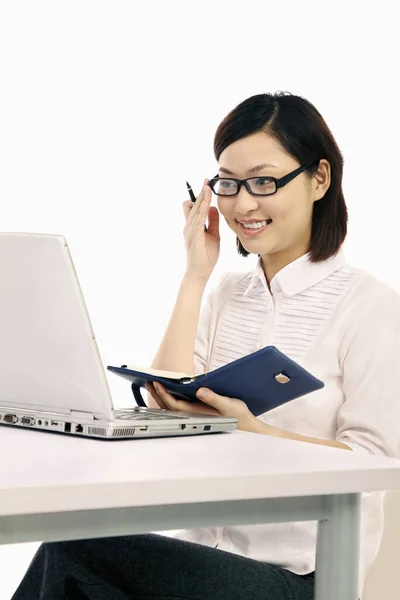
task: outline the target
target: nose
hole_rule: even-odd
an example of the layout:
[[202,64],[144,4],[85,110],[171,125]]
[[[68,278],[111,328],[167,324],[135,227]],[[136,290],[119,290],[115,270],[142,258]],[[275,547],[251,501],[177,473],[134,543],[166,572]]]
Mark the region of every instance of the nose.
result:
[[235,196],[236,202],[235,208],[238,215],[245,215],[250,212],[255,210],[258,208],[259,204],[257,197],[249,193],[244,185],[242,185],[239,193]]

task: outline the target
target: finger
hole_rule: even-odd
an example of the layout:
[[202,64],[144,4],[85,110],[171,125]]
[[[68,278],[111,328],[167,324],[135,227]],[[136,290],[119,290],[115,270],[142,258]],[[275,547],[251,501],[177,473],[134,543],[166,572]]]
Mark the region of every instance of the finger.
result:
[[147,383],[146,385],[145,383],[145,387],[148,392],[160,408],[166,409],[168,408],[167,406],[159,396],[151,383]]
[[224,413],[232,407],[232,399],[218,394],[207,388],[199,388],[196,395],[201,401],[216,409],[219,413]]
[[196,199],[196,202],[192,203],[192,208],[190,211],[187,222],[187,227],[188,225],[189,227],[193,220],[196,216],[201,210],[203,204],[205,189],[207,187],[206,184],[207,179],[205,179],[203,185],[203,186],[199,195]]
[[159,408],[166,409],[168,408],[158,395],[155,390],[151,383],[150,383],[145,386],[152,399],[154,400],[156,404]]
[[218,239],[220,238],[219,229],[219,212],[217,208],[215,207],[210,207],[208,213],[208,232],[213,236]]
[[167,404],[157,395],[154,398],[155,401],[161,410],[162,409],[168,410],[169,408]]
[[203,195],[199,209],[193,217],[192,221],[193,223],[193,228],[198,229],[204,229],[204,225],[205,225],[209,210],[212,198],[211,188],[205,184],[204,188]]
[[181,410],[195,414],[220,416],[220,413],[214,408],[202,402],[189,402],[183,401],[183,404],[187,406],[187,408],[182,408]]
[[179,407],[178,402],[171,394],[167,392],[165,388],[160,384],[158,382],[154,382],[154,387],[158,396],[164,404],[165,404],[167,408],[175,410],[181,410]]
[[207,405],[201,402],[190,402],[183,400],[178,400],[170,394],[159,384],[155,382],[155,386],[157,389],[157,394],[170,410],[192,413],[197,414],[206,414],[219,415],[218,411]]
[[188,214],[188,222],[186,223],[190,224],[190,223],[194,217],[194,216],[199,210],[201,205],[202,197],[203,199],[204,187],[204,183],[203,186],[201,190],[199,195],[196,197],[196,201],[194,202],[190,201],[191,207],[190,211]]
[[193,203],[189,200],[187,200],[183,202],[183,208],[185,219],[185,221],[187,221],[190,213],[193,208]]
[[169,404],[168,408],[171,410],[193,414],[202,415],[206,414],[219,416],[220,414],[216,409],[202,402],[191,402],[180,399],[181,400],[177,400],[173,397],[172,400]]
[[203,181],[202,187],[198,196],[195,196],[196,200],[194,201],[193,202],[191,198],[189,202],[193,205],[197,205],[199,200],[201,200],[204,189],[205,186],[208,181],[208,180],[206,177]]

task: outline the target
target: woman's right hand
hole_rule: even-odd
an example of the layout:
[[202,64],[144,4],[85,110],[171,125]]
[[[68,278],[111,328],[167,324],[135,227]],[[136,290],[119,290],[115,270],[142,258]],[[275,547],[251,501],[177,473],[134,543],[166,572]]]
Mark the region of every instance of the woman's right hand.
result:
[[[185,277],[195,280],[202,281],[208,280],[218,260],[220,251],[219,218],[219,213],[217,207],[210,207],[212,196],[212,189],[207,185],[209,179],[205,179],[202,190],[194,203],[189,200],[185,201],[183,205],[186,222],[184,229],[184,233],[187,257],[187,265]],[[208,230],[205,232],[205,224],[208,216]]]

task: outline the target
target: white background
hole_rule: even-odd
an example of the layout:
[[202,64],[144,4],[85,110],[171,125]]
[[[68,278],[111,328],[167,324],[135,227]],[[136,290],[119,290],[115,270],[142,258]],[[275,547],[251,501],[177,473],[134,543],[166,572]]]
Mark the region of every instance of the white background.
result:
[[[150,365],[168,320],[185,265],[182,203],[187,197],[185,181],[189,180],[197,194],[204,178],[214,176],[218,168],[212,152],[215,129],[228,112],[241,101],[254,94],[284,90],[304,96],[323,114],[345,157],[344,188],[350,215],[349,234],[344,249],[349,263],[365,268],[400,291],[398,218],[399,212],[398,174],[399,102],[397,94],[399,53],[394,2],[257,2],[195,2],[74,1],[1,1],[0,6],[0,231],[63,233],[68,239],[105,364],[137,363]],[[8,600],[24,572],[38,544],[0,547],[0,598]],[[241,258],[236,253],[234,234],[222,223],[222,253],[209,287],[225,269],[251,269],[257,257]],[[130,403],[125,381],[110,380],[118,404]]]

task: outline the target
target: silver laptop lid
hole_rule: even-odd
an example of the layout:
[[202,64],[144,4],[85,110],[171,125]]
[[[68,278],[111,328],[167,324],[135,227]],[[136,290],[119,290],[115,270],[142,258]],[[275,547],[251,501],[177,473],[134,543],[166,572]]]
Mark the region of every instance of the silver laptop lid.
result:
[[99,418],[108,419],[114,418],[110,392],[86,307],[66,241],[63,236],[36,234],[0,233],[0,405],[11,406],[68,414],[73,411],[86,412]]

